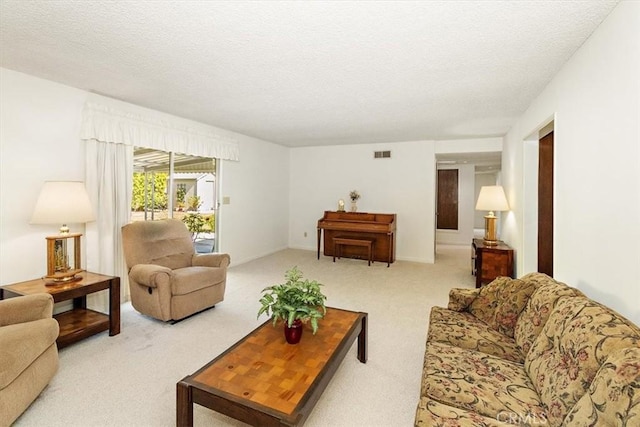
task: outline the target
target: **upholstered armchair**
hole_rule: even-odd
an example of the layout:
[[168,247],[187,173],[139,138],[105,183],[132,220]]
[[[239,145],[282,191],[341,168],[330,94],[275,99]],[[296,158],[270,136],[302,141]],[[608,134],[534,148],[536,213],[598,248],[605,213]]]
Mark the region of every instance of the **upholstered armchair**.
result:
[[53,299],[51,295],[43,293],[0,300],[0,427],[9,426],[20,416],[45,388],[58,370],[58,353],[56,343],[59,333],[59,323],[52,317],[53,307]]
[[230,256],[226,254],[196,254],[189,230],[181,221],[176,219],[135,222],[122,227],[123,247],[127,266],[129,270],[129,282],[132,306],[139,312],[163,321],[176,321],[211,307],[224,300],[227,268],[230,263]]

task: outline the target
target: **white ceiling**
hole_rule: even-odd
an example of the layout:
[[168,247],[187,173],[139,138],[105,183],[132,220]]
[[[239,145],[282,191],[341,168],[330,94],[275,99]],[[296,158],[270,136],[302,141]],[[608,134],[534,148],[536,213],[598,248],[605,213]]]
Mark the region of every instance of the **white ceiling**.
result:
[[0,0],[0,66],[288,146],[324,145],[438,139],[459,139],[504,135],[516,119],[615,6],[618,1],[527,1],[406,1],[386,2],[344,1],[132,1]]

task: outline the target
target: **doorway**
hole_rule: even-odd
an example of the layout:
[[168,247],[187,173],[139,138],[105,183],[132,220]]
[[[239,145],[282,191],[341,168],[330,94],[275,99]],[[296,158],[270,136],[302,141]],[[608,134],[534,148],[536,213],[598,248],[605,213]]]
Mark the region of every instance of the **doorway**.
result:
[[458,230],[458,169],[439,169],[437,172],[437,208],[436,215],[437,229],[446,230]]

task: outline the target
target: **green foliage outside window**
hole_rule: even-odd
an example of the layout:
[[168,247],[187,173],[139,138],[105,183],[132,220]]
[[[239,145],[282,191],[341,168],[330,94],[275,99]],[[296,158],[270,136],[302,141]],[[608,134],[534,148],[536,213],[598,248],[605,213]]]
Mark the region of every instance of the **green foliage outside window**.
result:
[[[156,173],[154,174],[148,174],[147,189],[146,187],[148,208],[151,209],[153,205],[156,210],[166,210],[168,205],[167,193],[167,173]],[[145,173],[134,172],[133,177],[133,186],[132,209],[134,211],[144,211],[145,195]],[[152,178],[155,185],[154,199],[152,204]]]
[[195,212],[186,214],[182,219],[185,224],[190,232],[192,233],[192,237],[194,241],[197,239],[199,233],[205,232],[210,233],[215,232],[215,214],[208,214],[204,215],[200,213]]
[[184,209],[185,205],[186,187],[186,185],[182,184],[178,184],[177,188],[176,199],[176,207],[180,210]]
[[203,202],[201,200],[200,196],[190,196],[189,198],[188,196],[188,201],[187,210],[190,211],[196,211],[199,209]]

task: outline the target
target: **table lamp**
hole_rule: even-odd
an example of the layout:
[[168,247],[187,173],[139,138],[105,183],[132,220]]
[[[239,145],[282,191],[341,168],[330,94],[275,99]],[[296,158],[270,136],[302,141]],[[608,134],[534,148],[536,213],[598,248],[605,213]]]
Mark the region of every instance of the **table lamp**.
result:
[[[74,281],[81,278],[76,275],[81,272],[81,254],[80,241],[81,233],[70,233],[67,224],[74,223],[86,223],[95,219],[90,200],[83,182],[69,181],[46,181],[42,188],[31,219],[30,224],[60,224],[59,235],[47,236],[47,273],[45,277],[55,283]],[[73,268],[69,264],[67,242],[71,238],[73,243]]]
[[493,211],[504,211],[509,210],[509,208],[504,191],[502,186],[483,186],[480,191],[476,206],[476,210],[480,210],[489,211],[488,215],[484,216],[485,220],[485,230],[484,243],[487,245],[498,245],[496,221],[497,219]]

